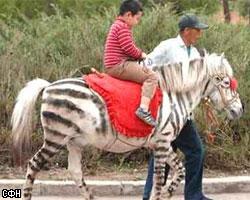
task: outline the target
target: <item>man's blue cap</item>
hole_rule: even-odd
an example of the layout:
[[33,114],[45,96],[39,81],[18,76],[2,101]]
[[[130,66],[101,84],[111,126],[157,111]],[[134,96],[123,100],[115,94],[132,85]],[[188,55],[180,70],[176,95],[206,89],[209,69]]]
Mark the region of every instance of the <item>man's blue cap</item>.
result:
[[190,14],[186,14],[182,16],[181,17],[178,25],[180,30],[184,30],[186,28],[190,28],[203,29],[207,29],[209,26],[207,24],[200,22],[200,21],[196,15]]

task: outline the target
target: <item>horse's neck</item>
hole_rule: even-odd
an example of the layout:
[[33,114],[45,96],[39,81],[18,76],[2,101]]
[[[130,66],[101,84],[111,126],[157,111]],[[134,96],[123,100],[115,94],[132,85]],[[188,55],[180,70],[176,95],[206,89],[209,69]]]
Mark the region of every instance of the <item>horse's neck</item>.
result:
[[207,81],[205,79],[203,83],[192,90],[186,92],[182,92],[176,93],[171,91],[167,92],[163,90],[163,99],[161,113],[159,113],[159,119],[163,124],[167,122],[169,119],[170,114],[174,112],[178,117],[181,123],[184,125],[185,121],[190,115],[200,102],[201,100],[203,91],[205,87],[205,85]]
[[[163,100],[161,112],[158,116],[158,121],[161,121],[161,125],[160,131],[168,131],[171,125],[167,125],[170,119],[172,124],[176,124],[176,127],[180,127],[184,125],[187,119],[195,108],[199,103],[201,99],[204,88],[208,78],[207,75],[207,69],[202,60],[197,60],[190,63],[190,68],[188,76],[189,78],[189,82],[184,84],[183,79],[183,75],[180,70],[182,66],[176,65],[169,65],[157,66],[153,69],[158,72],[160,79],[160,86],[163,92]],[[172,120],[168,117],[172,115]]]
[[165,78],[161,78],[160,85],[160,87],[163,92],[163,100],[166,108],[169,103],[170,107],[171,105],[180,103],[185,104],[185,108],[191,112],[195,109],[196,106],[200,103],[201,99],[203,96],[204,90],[206,86],[205,86],[208,81],[208,77],[205,75],[203,75],[203,80],[197,84],[192,88],[187,91],[181,92],[169,91],[167,87],[166,86],[167,83],[163,81],[164,79]]
[[203,85],[202,87],[198,87],[193,90],[189,90],[191,91],[177,93],[173,92],[163,92],[163,96],[165,96],[165,98],[163,98],[163,102],[165,100],[169,104],[173,106],[173,104],[182,104],[182,108],[183,107],[185,106],[185,110],[186,109],[191,112],[193,111],[200,102],[202,97],[202,92],[201,88],[203,88]]

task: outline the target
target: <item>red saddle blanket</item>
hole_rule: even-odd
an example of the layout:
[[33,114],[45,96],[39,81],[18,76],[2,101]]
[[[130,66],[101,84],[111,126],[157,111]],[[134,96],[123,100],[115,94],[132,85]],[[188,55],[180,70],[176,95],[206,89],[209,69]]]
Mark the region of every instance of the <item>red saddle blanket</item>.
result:
[[[106,74],[102,74],[102,77],[95,74],[91,74],[83,77],[88,85],[101,96],[102,96],[106,104],[110,119],[112,124],[117,131],[122,134],[128,137],[145,137],[151,133],[152,127],[148,125],[139,119],[135,114],[136,109],[139,107],[141,94],[141,85],[133,82],[120,80],[112,77]],[[151,102],[149,107],[153,117],[156,118],[157,114],[158,107],[161,103],[162,99],[162,94],[160,89],[158,88]]]

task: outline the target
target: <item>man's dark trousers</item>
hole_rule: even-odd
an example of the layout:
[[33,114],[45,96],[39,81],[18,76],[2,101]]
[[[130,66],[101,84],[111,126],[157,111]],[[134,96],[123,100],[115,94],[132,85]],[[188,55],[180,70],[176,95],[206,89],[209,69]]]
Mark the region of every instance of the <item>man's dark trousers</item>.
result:
[[[203,145],[194,123],[192,120],[188,120],[187,122],[181,131],[179,136],[172,142],[172,146],[174,150],[179,149],[184,153],[185,157],[185,166],[186,170],[185,181],[185,187],[184,192],[185,200],[199,200],[203,198],[202,189],[203,163],[204,159],[204,152]],[[152,155],[149,161],[148,174],[144,190],[143,199],[149,199],[150,194],[152,189],[153,179],[154,163],[154,159]],[[165,179],[166,181],[168,174],[169,170],[169,166],[166,164]]]

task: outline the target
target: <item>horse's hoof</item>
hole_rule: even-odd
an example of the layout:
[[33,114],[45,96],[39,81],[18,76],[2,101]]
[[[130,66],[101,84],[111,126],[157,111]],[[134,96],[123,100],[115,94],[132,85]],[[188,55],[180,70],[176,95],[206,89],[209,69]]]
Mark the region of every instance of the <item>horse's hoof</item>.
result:
[[172,199],[173,193],[167,192],[163,192],[165,193],[162,193],[161,197],[162,195],[162,199],[167,200],[168,200]]
[[94,200],[95,198],[93,194],[90,194],[90,200]]

